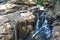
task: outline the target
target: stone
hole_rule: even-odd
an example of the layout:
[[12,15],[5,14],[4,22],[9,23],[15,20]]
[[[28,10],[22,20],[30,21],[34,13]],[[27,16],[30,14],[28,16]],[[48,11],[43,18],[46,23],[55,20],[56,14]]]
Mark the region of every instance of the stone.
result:
[[13,34],[14,30],[13,32],[14,29],[13,26],[10,21],[9,23],[8,20],[9,22],[8,18],[7,18],[3,16],[1,16],[0,19],[0,40],[9,40],[15,37],[13,37],[14,33]]
[[33,26],[32,25],[28,25],[27,27],[29,31],[32,31],[33,30]]
[[20,22],[25,22],[26,21],[30,22],[34,22],[35,17],[32,12],[29,12],[25,13],[21,13],[19,17]]
[[0,14],[7,14],[7,13],[12,11],[12,12],[18,9],[12,9],[17,5],[10,3],[6,3],[4,4],[0,4]]
[[56,13],[57,18],[60,18],[60,13],[59,11],[57,15]]
[[60,19],[58,19],[56,20],[52,23],[52,26],[60,26]]
[[60,40],[60,26],[54,26],[52,32],[52,36],[51,40],[58,40],[56,39]]
[[[27,37],[31,32],[33,29],[35,25],[35,22],[36,22],[36,18],[35,18],[36,17],[33,12],[21,12],[21,13],[19,12],[18,13],[16,12],[15,14],[11,14],[11,17],[13,17],[13,19],[15,19],[16,20],[17,19],[18,21],[17,21],[17,24],[16,27],[17,27],[17,32],[18,34],[17,35],[18,35],[18,40],[21,38],[22,38],[22,40],[23,40],[23,38]],[[8,16],[7,17],[9,18],[10,17],[10,15]],[[19,14],[18,16],[17,14]],[[17,13],[17,14],[16,14]],[[20,13],[20,14],[19,14]],[[14,16],[14,17],[13,16]],[[16,17],[16,18],[15,18]],[[8,26],[9,26],[9,25]]]
[[35,0],[16,0],[15,4],[16,3],[25,4],[29,5],[33,5],[36,4]]
[[[14,38],[13,35],[14,35],[13,31],[12,27],[13,29],[12,25],[8,24],[10,23],[7,23],[3,24],[3,28],[1,25],[0,29],[1,27],[0,31],[0,35],[3,35],[1,37],[3,38],[0,38],[0,39],[4,38],[2,39],[5,40],[6,38],[6,40]],[[6,27],[5,28],[5,26],[6,26]],[[10,27],[11,27],[11,28],[10,29]],[[6,35],[6,36],[5,37],[5,35]]]

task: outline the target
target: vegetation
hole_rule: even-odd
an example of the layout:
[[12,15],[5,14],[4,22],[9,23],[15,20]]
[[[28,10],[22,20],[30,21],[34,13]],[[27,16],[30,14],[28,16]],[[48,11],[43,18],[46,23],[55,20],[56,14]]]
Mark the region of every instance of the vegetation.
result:
[[43,5],[44,0],[37,0],[37,3],[41,5]]
[[58,0],[58,1],[60,5],[60,0]]

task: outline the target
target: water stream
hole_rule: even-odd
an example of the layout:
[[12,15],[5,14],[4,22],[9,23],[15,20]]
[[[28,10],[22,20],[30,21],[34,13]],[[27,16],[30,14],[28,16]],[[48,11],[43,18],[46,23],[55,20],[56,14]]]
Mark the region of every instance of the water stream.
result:
[[39,20],[38,13],[37,14],[37,20],[35,28],[35,31],[39,31],[39,26],[38,28],[39,24]]
[[48,10],[44,10],[41,14],[41,15],[39,16],[44,17],[44,22],[43,22],[41,27],[39,28],[40,23],[38,22],[40,22],[39,17],[37,12],[37,20],[35,28],[35,33],[31,36],[26,39],[28,40],[33,40],[35,36],[39,33],[42,37],[43,38],[45,39],[43,40],[47,40],[51,35],[51,30],[48,28],[50,27],[48,23],[48,21],[45,16],[47,11]]

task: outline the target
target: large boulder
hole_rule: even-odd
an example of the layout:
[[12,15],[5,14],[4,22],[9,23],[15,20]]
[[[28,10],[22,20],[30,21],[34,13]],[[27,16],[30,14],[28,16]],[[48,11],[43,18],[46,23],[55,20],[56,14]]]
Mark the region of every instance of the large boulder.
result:
[[20,40],[21,36],[23,38],[27,37],[34,28],[34,26],[36,22],[36,18],[34,17],[36,17],[32,12],[28,12],[26,13],[21,13],[19,17],[18,16],[19,19],[18,24],[19,22],[18,27],[18,32],[19,30],[18,34],[20,35],[18,35]]
[[0,19],[0,40],[13,40],[14,36],[13,38],[14,33],[12,32],[14,32],[13,28],[14,30],[12,22],[9,22],[8,18],[1,16]]

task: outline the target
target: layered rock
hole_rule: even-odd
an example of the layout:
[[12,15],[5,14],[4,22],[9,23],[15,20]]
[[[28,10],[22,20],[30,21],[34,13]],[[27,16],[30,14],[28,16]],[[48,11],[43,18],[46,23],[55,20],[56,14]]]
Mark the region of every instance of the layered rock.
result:
[[[13,35],[14,35],[14,28],[13,27],[16,26],[16,29],[17,29],[17,35],[18,37],[17,38],[18,40],[24,40],[24,38],[28,37],[30,35],[31,31],[33,31],[34,28],[36,23],[36,15],[35,14],[37,14],[37,13],[33,13],[34,11],[36,12],[35,8],[33,6],[37,7],[36,4],[35,0],[11,0],[4,4],[0,4],[0,15],[4,16],[4,17],[0,17],[0,40],[14,40],[14,36]],[[57,16],[57,15],[53,15],[53,12],[50,10],[47,13],[46,17],[47,17],[47,18],[52,25],[52,26],[58,25],[57,24],[60,25],[60,23],[58,21],[54,21],[56,18],[59,18],[60,16]],[[52,40],[54,36],[58,36],[59,35],[59,32],[56,32],[56,34],[55,34],[55,30],[57,30],[60,27],[58,26],[58,28],[57,29],[54,27],[52,31],[52,34],[54,34],[52,37]],[[36,38],[40,38],[39,34],[36,36]],[[32,7],[34,8],[32,10],[28,10],[29,9]],[[24,12],[21,12],[22,9]],[[53,5],[47,6],[49,7]],[[38,11],[40,11],[39,7],[38,8],[39,10]],[[16,23],[17,25],[15,25]],[[51,19],[51,18],[53,18]],[[14,24],[14,26],[13,25]],[[54,6],[54,5],[53,6]],[[37,9],[37,8],[36,9]],[[42,8],[41,9],[42,9]],[[27,10],[27,11],[26,10]],[[54,19],[54,20],[53,20]],[[54,22],[53,21],[54,21]],[[52,23],[51,22],[52,22]],[[53,24],[52,23],[53,23]],[[40,40],[40,39],[39,39]]]
[[36,0],[16,0],[15,4],[16,3],[25,4],[29,5],[33,5],[36,4]]
[[[6,36],[3,36],[3,37],[6,37],[7,35],[8,39],[7,38],[4,39],[4,38],[1,39],[1,40],[5,40],[6,39],[6,40],[13,40],[14,39],[14,36],[13,35],[14,35],[14,25],[16,26],[16,28],[18,32],[17,32],[18,34],[17,35],[18,35],[18,40],[20,40],[20,39],[23,40],[23,37],[26,37],[26,34],[28,36],[30,33],[34,29],[34,26],[36,22],[36,17],[35,14],[33,12],[27,11],[26,12],[20,12],[20,11],[17,11],[13,13],[5,14],[5,15],[2,15],[1,19],[3,17],[3,20],[2,19],[0,24],[2,23],[3,25],[7,25],[6,28],[5,28],[7,32],[6,33],[1,33],[1,34],[6,34]],[[7,20],[8,19],[8,22],[5,23],[5,21],[4,21],[5,19]],[[13,32],[10,34],[8,32]],[[15,22],[17,22],[17,25],[15,25],[16,23]],[[9,22],[9,19],[11,22]],[[4,22],[5,24],[3,24]],[[5,26],[2,26],[5,27]],[[0,29],[3,30],[3,29]],[[2,22],[3,21],[3,23]],[[17,25],[19,25],[17,26]],[[9,28],[8,27],[9,27]],[[7,29],[6,29],[7,28]],[[8,30],[7,30],[8,29]],[[5,32],[5,31],[4,31]],[[28,35],[27,34],[28,34]]]
[[5,17],[1,16],[3,17],[0,17],[0,40],[13,40],[14,36],[13,38],[14,32],[13,34],[14,30],[12,29],[14,29],[12,24],[11,23],[13,22],[9,22],[9,20]]
[[32,12],[29,12],[25,13],[21,13],[19,17],[18,16],[19,20],[18,22],[19,22],[18,26],[19,25],[18,27],[19,31],[18,29],[19,33],[18,31],[19,35],[18,36],[20,40],[21,36],[23,38],[27,37],[33,29],[36,22],[36,18],[35,17],[37,16],[33,15],[33,13]]

